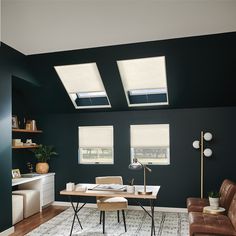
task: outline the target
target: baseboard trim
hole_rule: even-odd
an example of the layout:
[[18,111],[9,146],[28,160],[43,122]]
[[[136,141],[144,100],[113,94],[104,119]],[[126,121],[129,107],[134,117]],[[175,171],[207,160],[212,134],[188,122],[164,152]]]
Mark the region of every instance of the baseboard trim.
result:
[[8,236],[13,233],[14,233],[14,226],[12,226],[12,227],[2,232],[0,232],[0,236]]
[[[164,207],[155,207],[154,211],[167,212],[172,212],[183,213],[181,212],[186,213],[187,211],[187,209],[185,208],[180,208]],[[58,201],[54,201],[52,204],[52,205],[59,206],[71,206],[71,203],[69,202]],[[97,205],[94,203],[87,203],[85,206],[85,207],[90,208],[97,208]],[[128,208],[128,209],[137,210],[141,210],[143,209],[138,206],[129,205]],[[147,207],[149,206],[144,206]]]

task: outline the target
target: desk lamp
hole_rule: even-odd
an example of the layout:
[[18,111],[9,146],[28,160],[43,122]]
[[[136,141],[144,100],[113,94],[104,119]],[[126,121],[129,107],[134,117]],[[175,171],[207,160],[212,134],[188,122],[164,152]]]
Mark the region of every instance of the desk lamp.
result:
[[143,167],[144,171],[144,191],[138,191],[138,194],[147,195],[153,194],[152,193],[152,191],[146,191],[146,171],[147,169],[150,173],[152,170],[144,164],[140,163],[137,158],[134,158],[133,161],[134,162],[130,164],[128,168],[132,170],[141,170]]

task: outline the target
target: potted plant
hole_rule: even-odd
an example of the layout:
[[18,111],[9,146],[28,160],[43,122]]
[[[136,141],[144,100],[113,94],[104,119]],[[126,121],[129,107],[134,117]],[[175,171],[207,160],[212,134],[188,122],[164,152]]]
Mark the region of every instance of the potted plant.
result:
[[49,158],[53,155],[59,155],[54,151],[54,147],[52,146],[43,145],[39,145],[39,147],[31,151],[33,151],[35,155],[35,156],[38,161],[38,163],[36,165],[36,172],[40,174],[43,174],[48,173],[49,167],[48,163],[46,162],[51,159]]
[[212,191],[208,193],[209,201],[211,208],[215,210],[219,208],[219,199],[220,195],[219,197],[219,192],[215,191]]

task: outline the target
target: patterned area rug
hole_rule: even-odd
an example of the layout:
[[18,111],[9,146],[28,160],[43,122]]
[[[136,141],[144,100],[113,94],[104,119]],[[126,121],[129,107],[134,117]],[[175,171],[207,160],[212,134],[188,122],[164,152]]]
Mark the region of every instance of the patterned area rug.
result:
[[[120,213],[120,223],[117,222],[117,216],[116,212],[106,212],[105,235],[108,236],[117,236],[121,235],[128,236],[145,236],[151,234],[151,219],[144,211],[140,210],[126,210],[126,217],[127,231],[125,234],[122,216]],[[161,236],[188,236],[189,225],[188,222],[188,217],[187,213],[181,213],[159,212],[155,211],[155,225],[156,235]],[[70,208],[40,226],[26,235],[31,236],[46,236],[44,235],[53,236],[67,236],[69,235],[72,222],[73,218],[73,210],[74,209]],[[102,233],[102,225],[99,224],[99,210],[92,208],[84,208],[79,212],[79,216],[83,229],[82,231],[76,219],[73,232],[73,236],[79,235],[80,236],[90,235],[97,236],[105,236]]]

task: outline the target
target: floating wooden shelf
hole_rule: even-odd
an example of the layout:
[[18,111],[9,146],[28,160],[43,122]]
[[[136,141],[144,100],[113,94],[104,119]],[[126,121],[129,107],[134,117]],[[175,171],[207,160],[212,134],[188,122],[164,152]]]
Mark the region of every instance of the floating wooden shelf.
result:
[[40,146],[38,145],[33,145],[31,146],[12,146],[12,149],[30,149],[37,148]]
[[31,133],[41,133],[44,131],[40,130],[33,130],[19,129],[12,129],[13,132],[18,132]]

